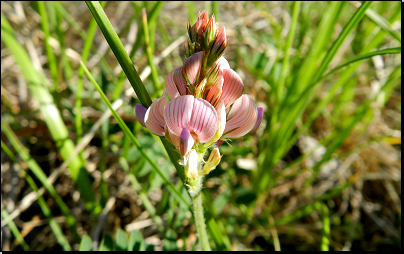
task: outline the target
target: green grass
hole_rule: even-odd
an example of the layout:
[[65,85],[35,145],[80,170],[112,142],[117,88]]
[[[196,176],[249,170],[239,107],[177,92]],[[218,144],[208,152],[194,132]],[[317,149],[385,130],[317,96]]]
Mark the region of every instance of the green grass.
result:
[[[214,250],[401,250],[401,42],[401,6],[399,2],[163,2],[58,2],[2,2],[1,27],[2,55],[2,210],[3,250],[198,250],[200,246],[190,209],[191,200],[183,184],[184,172],[178,162],[179,156],[165,139],[156,137],[139,124],[135,116],[135,104],[139,103],[147,107],[162,94],[166,75],[184,60],[184,42],[161,59],[160,54],[185,33],[188,20],[195,22],[199,11],[213,11],[218,22],[225,25],[229,42],[224,56],[243,79],[245,89],[264,110],[264,120],[257,132],[223,144],[220,148],[222,160],[218,167],[204,178],[203,200],[209,245]],[[79,144],[85,144],[76,156],[70,156]],[[63,168],[65,163],[68,170],[58,172],[56,180],[51,174]],[[150,67],[148,76],[138,75]],[[113,115],[97,122],[103,114]]]

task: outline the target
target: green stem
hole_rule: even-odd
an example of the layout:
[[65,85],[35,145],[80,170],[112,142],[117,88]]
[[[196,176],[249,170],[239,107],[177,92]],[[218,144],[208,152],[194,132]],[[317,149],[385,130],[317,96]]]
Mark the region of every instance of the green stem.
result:
[[[192,186],[188,186],[188,190],[190,195],[192,199],[192,210],[194,215],[195,223],[197,230],[198,235],[202,250],[204,251],[211,250],[208,239],[203,211],[202,194],[202,190],[201,192],[202,186],[203,176],[198,176]],[[198,171],[200,172],[202,171],[203,161],[204,154],[200,153],[198,157]]]
[[[199,192],[196,196],[192,197],[192,208],[196,225],[197,231],[201,245],[203,251],[209,251],[211,250],[208,239],[203,211],[202,197],[202,193],[200,190]],[[202,177],[199,177],[197,185],[201,185]]]

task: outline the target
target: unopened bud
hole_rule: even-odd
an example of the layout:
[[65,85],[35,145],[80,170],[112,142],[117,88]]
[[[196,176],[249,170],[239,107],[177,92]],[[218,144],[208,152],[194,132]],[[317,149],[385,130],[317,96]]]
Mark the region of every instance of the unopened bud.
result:
[[207,80],[205,77],[200,83],[195,86],[194,97],[197,98],[203,98],[203,93],[204,95],[205,88],[207,81]]
[[201,175],[205,175],[214,170],[219,163],[221,159],[222,156],[221,156],[218,148],[214,148],[211,153],[203,168]]
[[210,72],[207,79],[207,84],[206,88],[210,88],[213,84],[215,84],[218,78],[221,71],[220,70],[220,66],[217,64],[215,64],[215,66]]
[[226,36],[226,32],[225,27],[223,24],[220,28],[219,32],[217,33],[216,38],[213,45],[208,57],[207,62],[207,66],[211,66],[214,62],[222,56],[227,45],[228,40],[227,40]]
[[198,174],[198,166],[197,168],[198,160],[198,155],[195,149],[191,149],[191,150],[184,159],[185,167],[184,172],[186,177],[192,179],[193,179],[197,178]]
[[216,35],[217,26],[216,28],[215,18],[213,14],[207,25],[204,35],[204,43],[206,48],[204,49],[210,49],[214,42]]
[[189,84],[190,86],[194,86],[197,81],[198,81],[201,69],[202,64],[203,52],[201,51],[192,55],[185,61],[181,71],[185,79]]

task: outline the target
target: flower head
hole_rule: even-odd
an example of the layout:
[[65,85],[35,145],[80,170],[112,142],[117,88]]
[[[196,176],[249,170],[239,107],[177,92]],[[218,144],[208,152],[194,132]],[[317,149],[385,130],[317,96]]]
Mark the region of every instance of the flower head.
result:
[[248,94],[243,94],[244,86],[241,78],[230,66],[228,62],[223,56],[228,40],[226,36],[226,28],[222,25],[219,30],[213,14],[209,20],[207,12],[202,12],[194,25],[188,24],[187,58],[183,65],[175,67],[168,75],[165,82],[165,89],[162,97],[153,102],[148,109],[140,105],[136,105],[136,112],[139,122],[150,130],[153,134],[166,137],[168,141],[174,145],[183,159],[183,164],[185,168],[185,175],[189,178],[195,178],[199,175],[205,175],[215,168],[219,162],[221,157],[218,148],[213,149],[203,169],[198,170],[199,155],[204,153],[213,144],[220,146],[225,139],[238,138],[255,131],[261,123],[263,116],[263,109],[257,107],[253,99]]

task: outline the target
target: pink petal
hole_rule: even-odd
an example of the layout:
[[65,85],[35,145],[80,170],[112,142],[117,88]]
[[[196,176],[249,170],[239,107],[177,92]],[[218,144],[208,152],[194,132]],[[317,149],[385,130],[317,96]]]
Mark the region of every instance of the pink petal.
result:
[[224,140],[219,140],[215,142],[216,146],[219,147],[223,144]]
[[189,125],[188,129],[196,134],[196,140],[202,143],[204,143],[212,139],[216,132],[218,127],[218,118],[216,110],[209,102],[203,99],[197,98],[194,101],[191,119]]
[[170,101],[166,106],[164,114],[164,118],[170,131],[175,135],[180,136],[181,132],[182,132],[183,128],[188,128],[190,120],[194,102],[194,97],[191,95],[185,95],[176,98]]
[[216,40],[213,46],[211,51],[215,54],[219,53],[219,54],[223,52],[227,44],[226,35],[226,30],[224,25],[221,25],[221,26],[217,34]]
[[224,101],[226,109],[228,107],[242,95],[244,90],[243,83],[241,78],[234,70],[230,69],[224,69],[223,72],[223,76],[224,80],[221,98]]
[[171,99],[173,99],[179,96],[180,96],[180,94],[176,84],[173,78],[175,71],[182,68],[182,65],[174,68],[168,75],[165,82],[165,89]]
[[188,129],[184,128],[181,133],[180,137],[179,138],[179,147],[180,155],[183,157],[190,151],[195,142]]
[[213,137],[217,130],[218,126],[216,109],[209,103],[205,100],[198,98],[195,99],[192,95],[184,95],[186,96],[181,96],[174,99],[167,104],[164,115],[168,128],[174,134],[180,136],[183,128],[187,128],[190,131],[191,135],[195,137],[195,141],[201,142],[203,143],[209,141]]
[[223,102],[220,102],[220,103],[217,108],[218,122],[218,130],[220,131],[220,135],[221,137],[224,132],[226,124],[226,114],[225,107]]
[[136,104],[135,109],[136,115],[139,122],[141,124],[145,127],[146,127],[144,120],[146,112],[147,112],[147,108],[146,108],[140,104]]
[[166,106],[166,98],[164,93],[160,98],[153,102],[147,111],[144,118],[145,126],[154,134],[160,136],[164,136],[165,134],[166,126],[163,114],[165,106]]
[[257,121],[257,109],[255,103],[249,95],[245,94],[238,98],[234,103],[228,115],[228,119],[226,123],[226,129],[225,127],[223,138],[236,138],[241,137],[248,133],[254,126]]
[[221,70],[228,69],[230,69],[230,67],[228,62],[222,55],[217,61],[217,63],[220,67]]
[[185,78],[187,78],[190,84],[193,85],[197,82],[196,78],[199,73],[202,63],[203,53],[204,55],[203,51],[201,51],[194,54],[187,59],[184,64],[182,69],[182,73]]
[[210,102],[213,106],[216,106],[218,104],[221,97],[222,92],[223,82],[224,82],[223,75],[219,75],[215,83],[216,84],[213,84],[211,88],[209,88],[206,98],[206,100]]
[[178,90],[181,96],[182,95],[186,95],[187,87],[187,82],[183,76],[181,69],[176,69],[173,76],[174,83],[175,83]]
[[167,127],[166,136],[166,137],[170,143],[172,143],[178,150],[179,146],[179,136],[174,134],[175,133],[172,133]]
[[257,109],[257,120],[254,126],[249,132],[250,133],[254,132],[259,126],[261,124],[263,117],[263,108],[261,107]]

